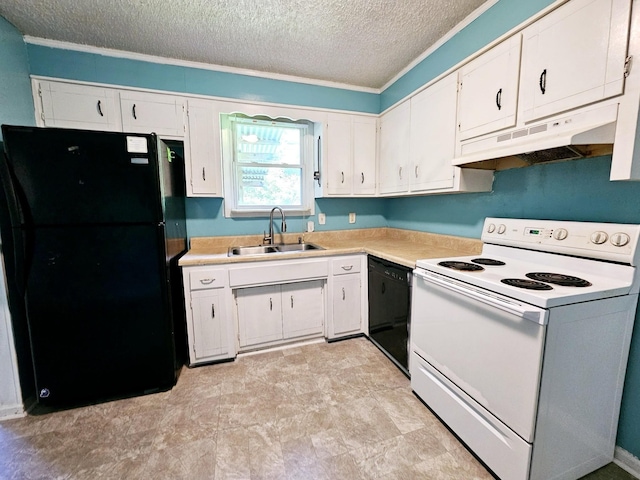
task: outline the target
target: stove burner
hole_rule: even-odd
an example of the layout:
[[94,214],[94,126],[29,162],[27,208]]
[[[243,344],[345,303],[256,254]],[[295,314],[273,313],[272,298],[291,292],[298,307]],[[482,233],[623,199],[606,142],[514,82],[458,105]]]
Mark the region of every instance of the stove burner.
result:
[[525,276],[533,280],[545,282],[562,286],[587,287],[592,285],[591,283],[583,279],[577,277],[560,274],[552,273],[544,273],[536,272],[532,273],[527,273]]
[[477,258],[470,260],[473,262],[481,265],[492,266],[504,266],[505,262],[489,258]]
[[551,290],[554,288],[549,285],[537,281],[526,279],[509,278],[505,279],[502,279],[501,282],[507,285],[513,286],[519,288],[534,290]]
[[461,271],[481,271],[485,269],[482,266],[470,263],[458,261],[443,261],[438,263],[438,265],[443,267],[450,268]]

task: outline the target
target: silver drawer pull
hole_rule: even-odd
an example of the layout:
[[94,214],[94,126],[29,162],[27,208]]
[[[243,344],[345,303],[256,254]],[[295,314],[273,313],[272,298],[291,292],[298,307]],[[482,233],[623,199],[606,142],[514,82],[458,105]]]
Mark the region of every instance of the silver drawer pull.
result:
[[346,271],[348,271],[352,270],[353,266],[354,265],[345,265],[341,266],[342,269]]
[[200,279],[200,283],[204,285],[208,285],[213,283],[215,280],[215,278],[208,278],[204,279]]
[[342,300],[344,301],[346,296],[345,294],[345,290],[343,286],[342,289]]

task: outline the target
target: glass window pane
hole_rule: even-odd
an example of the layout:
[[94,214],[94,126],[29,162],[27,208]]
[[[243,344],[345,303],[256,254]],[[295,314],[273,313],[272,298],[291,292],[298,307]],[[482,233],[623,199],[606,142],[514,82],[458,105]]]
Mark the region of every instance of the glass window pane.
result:
[[237,161],[241,163],[263,163],[297,165],[301,165],[301,129],[294,127],[254,124],[239,122],[235,124]]
[[269,206],[273,205],[290,206],[298,206],[302,204],[302,191],[301,168],[256,167],[240,166],[238,170],[238,182],[239,186],[238,197],[238,206]]

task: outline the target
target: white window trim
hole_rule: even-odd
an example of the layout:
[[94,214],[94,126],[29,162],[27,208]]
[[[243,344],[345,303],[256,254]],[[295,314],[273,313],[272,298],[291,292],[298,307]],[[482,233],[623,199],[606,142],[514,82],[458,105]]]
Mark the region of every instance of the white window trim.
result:
[[[236,114],[220,114],[220,119],[224,196],[224,217],[231,218],[268,217],[273,207],[278,206],[282,208],[287,216],[307,216],[315,214],[315,200],[313,179],[314,165],[314,146],[315,140],[312,121],[304,121],[308,126],[302,140],[302,165],[301,170],[302,192],[302,206],[269,205],[260,207],[240,207],[236,205],[236,189],[237,185],[235,180],[233,131],[230,119]],[[260,116],[260,120],[268,118],[272,121],[282,121],[282,119]],[[293,123],[288,119],[283,119],[288,123]]]

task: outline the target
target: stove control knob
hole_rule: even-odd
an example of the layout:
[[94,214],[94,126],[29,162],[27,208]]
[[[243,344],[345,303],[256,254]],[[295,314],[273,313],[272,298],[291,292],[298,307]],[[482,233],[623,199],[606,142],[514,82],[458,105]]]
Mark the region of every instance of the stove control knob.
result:
[[504,224],[500,224],[498,227],[497,232],[499,234],[504,234],[506,230],[506,226]]
[[495,224],[491,223],[487,226],[487,232],[491,234],[492,232],[493,234],[496,228]]
[[628,244],[630,240],[630,237],[626,233],[622,233],[618,232],[620,233],[615,233],[611,236],[611,240],[610,240],[613,245],[617,247],[622,247]]
[[597,232],[592,233],[590,238],[593,243],[597,245],[600,245],[604,243],[608,240],[608,236],[606,232],[600,231],[595,231]]
[[564,228],[559,228],[553,232],[553,238],[557,240],[561,241],[567,238],[568,236],[568,231]]

